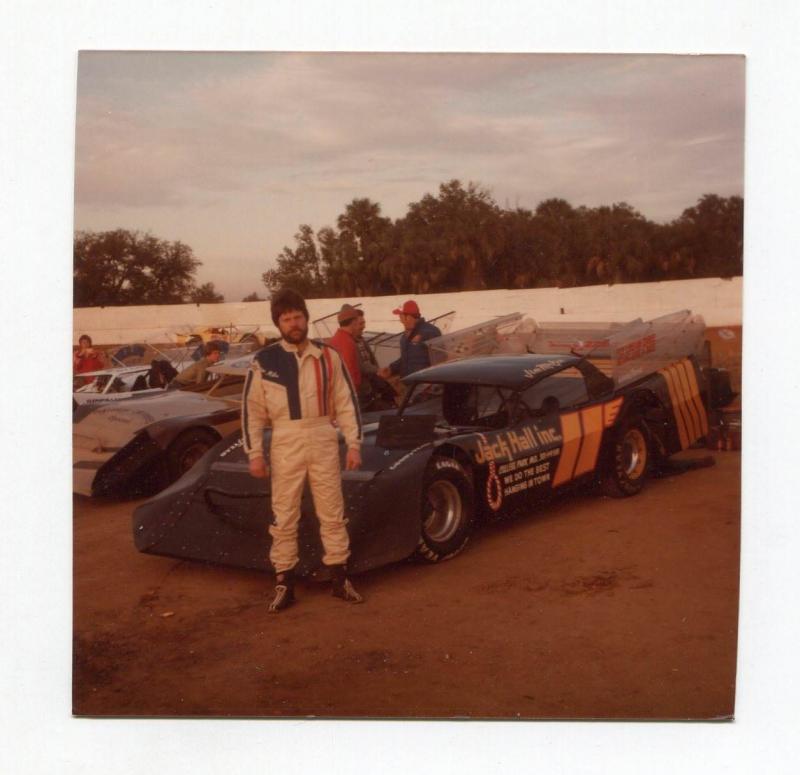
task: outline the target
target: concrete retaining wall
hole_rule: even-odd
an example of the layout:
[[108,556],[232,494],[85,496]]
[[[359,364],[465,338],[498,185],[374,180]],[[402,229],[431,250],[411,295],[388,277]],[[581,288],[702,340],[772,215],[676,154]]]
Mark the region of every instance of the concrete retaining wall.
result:
[[[424,316],[430,318],[452,310],[457,311],[452,329],[465,327],[500,314],[520,312],[540,322],[559,320],[584,321],[627,321],[638,317],[648,319],[684,308],[704,316],[707,326],[740,326],[742,322],[742,277],[728,279],[709,279],[565,288],[479,291],[415,296]],[[235,303],[74,309],[74,342],[83,333],[88,333],[97,345],[137,341],[172,342],[175,333],[186,331],[195,326],[259,326],[272,328],[268,302]],[[391,312],[409,296],[405,295],[347,299],[312,299],[307,302],[312,319],[337,311],[343,302],[360,302],[365,312],[368,328],[375,330],[399,330],[397,319]]]

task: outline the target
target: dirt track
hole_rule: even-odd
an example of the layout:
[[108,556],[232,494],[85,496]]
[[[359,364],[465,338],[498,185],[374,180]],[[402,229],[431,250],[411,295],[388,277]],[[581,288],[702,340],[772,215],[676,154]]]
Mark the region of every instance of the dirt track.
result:
[[278,616],[265,612],[271,580],[263,574],[137,554],[132,543],[129,519],[135,504],[74,500],[74,614],[75,636],[74,713],[92,715],[157,715],[379,717],[718,718],[733,714],[738,599],[740,454],[720,451],[716,466],[650,482],[642,494],[622,501],[583,495],[558,501],[539,514],[484,526],[461,556],[436,567],[402,563],[357,577],[357,586],[368,597],[365,606],[349,606],[330,597],[327,586],[300,584],[298,605]]

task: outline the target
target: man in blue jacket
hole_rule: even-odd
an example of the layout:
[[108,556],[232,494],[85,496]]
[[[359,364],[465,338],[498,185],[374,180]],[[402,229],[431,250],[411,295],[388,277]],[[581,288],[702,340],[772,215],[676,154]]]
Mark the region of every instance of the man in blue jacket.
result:
[[441,331],[434,325],[422,319],[417,302],[408,299],[400,308],[393,310],[394,314],[398,315],[405,331],[401,337],[401,352],[400,357],[379,372],[379,376],[387,379],[392,376],[403,377],[430,366],[430,359],[426,341],[441,336]]

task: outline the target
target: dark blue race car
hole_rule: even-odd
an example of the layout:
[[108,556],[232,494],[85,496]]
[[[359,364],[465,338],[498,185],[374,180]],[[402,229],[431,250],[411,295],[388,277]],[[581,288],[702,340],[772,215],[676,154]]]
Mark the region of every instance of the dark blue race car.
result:
[[[638,493],[649,473],[674,453],[685,450],[707,434],[719,375],[700,367],[694,355],[659,364],[621,386],[589,358],[572,354],[521,354],[471,358],[430,367],[405,379],[408,390],[403,406],[365,426],[362,470],[342,473],[351,548],[350,567],[355,573],[413,556],[435,563],[461,552],[479,520],[489,515],[530,510],[557,494],[594,482],[606,496],[623,497]],[[178,481],[135,511],[133,525],[135,544],[141,552],[268,570],[270,518],[269,481],[251,478],[239,431],[218,443]],[[299,574],[313,573],[321,564],[322,549],[310,494],[306,489],[302,503]]]

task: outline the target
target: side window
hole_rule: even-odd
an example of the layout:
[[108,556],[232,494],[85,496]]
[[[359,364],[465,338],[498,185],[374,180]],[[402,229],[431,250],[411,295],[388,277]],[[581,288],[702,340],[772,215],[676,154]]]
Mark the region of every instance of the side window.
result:
[[521,415],[520,420],[526,416],[538,417],[573,407],[588,402],[589,398],[584,377],[577,369],[572,367],[545,378],[531,386],[521,393],[519,409]]
[[446,421],[451,425],[483,426],[493,428],[504,427],[508,423],[507,402],[510,392],[496,387],[468,385],[451,384],[445,386],[442,402],[443,414]]

